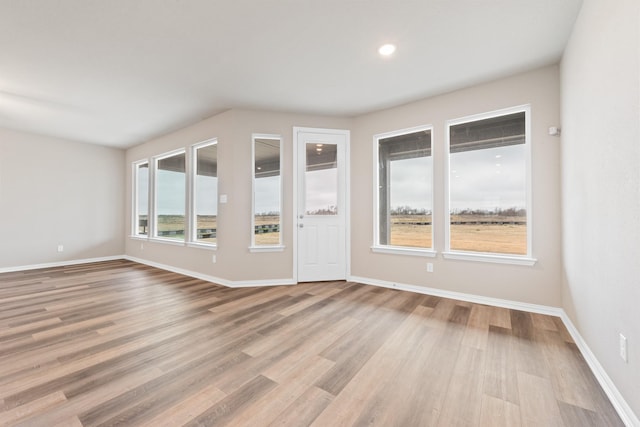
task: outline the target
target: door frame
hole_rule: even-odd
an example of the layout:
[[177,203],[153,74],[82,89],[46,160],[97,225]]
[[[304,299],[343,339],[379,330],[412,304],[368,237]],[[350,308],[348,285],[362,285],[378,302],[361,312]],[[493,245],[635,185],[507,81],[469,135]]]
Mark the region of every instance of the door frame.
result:
[[298,278],[298,229],[299,220],[298,213],[298,193],[300,186],[299,180],[298,159],[299,134],[304,133],[316,133],[334,135],[340,135],[345,137],[345,149],[344,170],[345,181],[344,179],[345,204],[344,208],[345,216],[345,280],[349,280],[351,269],[351,252],[350,215],[350,130],[302,127],[294,126],[293,131],[293,199],[292,203],[293,211],[292,227],[293,233],[293,278],[295,283],[299,283]]

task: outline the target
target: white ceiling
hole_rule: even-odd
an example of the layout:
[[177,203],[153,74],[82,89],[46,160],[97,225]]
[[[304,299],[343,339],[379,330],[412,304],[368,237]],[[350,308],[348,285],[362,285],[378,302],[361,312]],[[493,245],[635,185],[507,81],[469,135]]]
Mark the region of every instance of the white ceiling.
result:
[[[0,0],[0,127],[118,147],[132,146],[230,108],[248,108],[352,116],[411,101],[559,61],[582,0],[93,0]],[[398,49],[391,59],[382,59],[376,49],[385,42],[397,43]]]

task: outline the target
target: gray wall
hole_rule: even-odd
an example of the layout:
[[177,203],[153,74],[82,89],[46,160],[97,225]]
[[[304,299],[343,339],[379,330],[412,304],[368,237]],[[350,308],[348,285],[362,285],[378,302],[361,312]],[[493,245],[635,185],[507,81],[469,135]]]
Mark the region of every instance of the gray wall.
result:
[[[122,255],[124,251],[124,201],[123,194],[125,178],[124,150],[120,150],[0,129],[0,222],[1,226],[0,269],[84,259]],[[64,252],[60,253],[56,249],[59,244],[64,245]]]
[[[564,261],[563,306],[590,348],[636,414],[640,414],[640,101],[640,3],[636,0],[585,0],[561,64],[562,102],[562,195],[563,255]],[[618,354],[618,333],[627,335],[629,348],[629,363],[624,363]]]

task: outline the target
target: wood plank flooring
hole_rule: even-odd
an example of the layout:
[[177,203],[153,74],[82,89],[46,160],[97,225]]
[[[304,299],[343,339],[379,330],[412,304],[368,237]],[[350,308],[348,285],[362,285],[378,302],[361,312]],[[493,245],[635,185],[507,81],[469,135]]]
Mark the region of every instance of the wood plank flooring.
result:
[[623,425],[558,318],[347,282],[323,282],[277,287],[231,289],[124,260],[0,274],[0,425],[35,426],[370,426],[618,426]]

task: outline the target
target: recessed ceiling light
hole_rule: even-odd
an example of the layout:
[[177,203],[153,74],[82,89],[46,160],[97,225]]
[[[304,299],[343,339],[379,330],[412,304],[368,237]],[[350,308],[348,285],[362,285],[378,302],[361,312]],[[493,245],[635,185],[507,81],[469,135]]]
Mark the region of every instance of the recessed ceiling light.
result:
[[388,56],[392,55],[395,51],[397,47],[393,44],[383,44],[378,50],[379,54],[383,56]]

